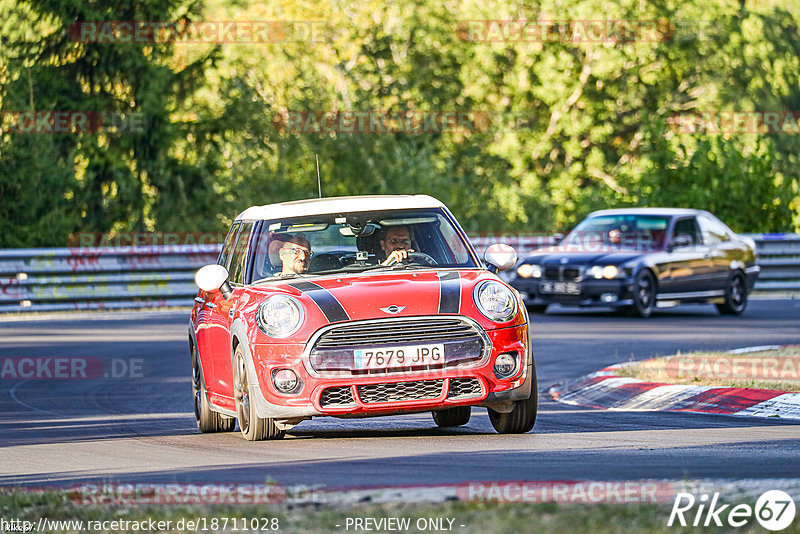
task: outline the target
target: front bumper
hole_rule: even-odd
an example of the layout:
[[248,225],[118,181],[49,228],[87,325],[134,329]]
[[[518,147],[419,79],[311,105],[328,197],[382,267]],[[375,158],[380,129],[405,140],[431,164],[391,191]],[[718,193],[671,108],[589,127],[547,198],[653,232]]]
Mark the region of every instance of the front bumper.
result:
[[575,306],[587,307],[591,306],[614,307],[628,306],[633,304],[632,295],[634,284],[634,278],[630,277],[610,279],[600,279],[590,278],[572,282],[580,285],[580,292],[575,294],[547,292],[541,291],[542,282],[553,282],[549,280],[516,277],[510,283],[521,295],[526,305],[545,305],[553,303]]
[[[457,406],[488,405],[492,406],[530,397],[535,378],[528,324],[485,332],[491,345],[487,358],[450,367],[411,371],[356,375],[346,372],[320,374],[311,370],[305,352],[305,344],[263,344],[249,346],[253,372],[259,381],[250,385],[254,404],[259,417],[285,420],[317,416],[362,417],[437,410]],[[292,369],[302,381],[302,387],[294,394],[283,394],[276,390],[271,378],[275,369]],[[504,352],[516,352],[518,364],[514,374],[504,379],[497,378],[493,370],[496,357]]]

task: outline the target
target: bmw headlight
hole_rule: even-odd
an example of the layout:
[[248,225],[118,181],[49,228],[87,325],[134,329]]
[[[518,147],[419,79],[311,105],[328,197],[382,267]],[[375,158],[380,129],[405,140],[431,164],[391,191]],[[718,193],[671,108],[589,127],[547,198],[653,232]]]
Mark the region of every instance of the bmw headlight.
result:
[[510,289],[506,286],[496,281],[489,280],[479,284],[475,289],[473,295],[478,309],[488,318],[493,321],[500,322],[505,322],[510,320],[517,314],[517,299]]
[[523,264],[518,267],[517,272],[518,276],[525,278],[540,278],[542,275],[542,270],[540,266],[535,264]]
[[284,338],[289,336],[297,331],[303,323],[304,314],[302,305],[294,297],[283,295],[273,295],[263,302],[259,307],[257,313],[257,323],[262,332],[271,337],[276,338]]
[[597,265],[588,269],[587,272],[588,276],[598,279],[604,278],[608,279],[612,279],[616,277],[619,273],[619,269],[614,265],[610,265],[604,266]]

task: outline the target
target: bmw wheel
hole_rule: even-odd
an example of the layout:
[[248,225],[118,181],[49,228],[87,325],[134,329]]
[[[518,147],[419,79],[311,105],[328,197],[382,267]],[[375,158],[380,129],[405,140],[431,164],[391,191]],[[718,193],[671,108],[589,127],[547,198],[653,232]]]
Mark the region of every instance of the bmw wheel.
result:
[[733,272],[726,283],[725,298],[725,303],[716,305],[720,313],[728,315],[739,315],[744,312],[747,305],[748,298],[745,279],[743,275],[739,272]]
[[648,269],[643,269],[636,275],[632,292],[633,305],[630,310],[636,315],[643,318],[647,318],[651,316],[656,306],[656,283],[653,275]]

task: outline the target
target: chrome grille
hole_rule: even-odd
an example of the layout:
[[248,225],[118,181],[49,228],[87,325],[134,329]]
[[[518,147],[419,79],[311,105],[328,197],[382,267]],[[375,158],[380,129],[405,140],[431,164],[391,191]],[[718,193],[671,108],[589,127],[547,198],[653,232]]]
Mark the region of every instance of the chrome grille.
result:
[[350,386],[339,386],[337,387],[331,387],[324,390],[321,395],[320,404],[323,407],[335,407],[354,406],[355,403]]
[[451,378],[449,390],[447,397],[451,399],[478,397],[482,396],[482,388],[479,380],[475,378]]
[[398,402],[416,400],[436,399],[441,395],[444,384],[444,380],[429,380],[361,385],[357,386],[358,394],[362,402],[368,404],[390,402]]
[[359,347],[384,344],[396,345],[400,343],[427,343],[472,338],[480,335],[473,325],[458,318],[433,318],[412,318],[405,320],[381,320],[368,323],[348,324],[332,328],[319,337],[315,344],[314,348],[330,348]]

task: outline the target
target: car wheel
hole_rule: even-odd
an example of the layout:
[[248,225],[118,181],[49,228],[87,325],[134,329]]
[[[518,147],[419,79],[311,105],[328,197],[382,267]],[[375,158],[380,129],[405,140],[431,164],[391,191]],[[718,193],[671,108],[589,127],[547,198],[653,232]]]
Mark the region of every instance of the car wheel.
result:
[[234,418],[225,416],[211,410],[205,387],[202,369],[199,364],[197,350],[190,341],[191,350],[192,368],[192,387],[194,411],[198,428],[202,433],[226,432],[230,432],[234,430],[236,421]]
[[633,306],[629,309],[636,315],[643,318],[650,317],[656,306],[656,285],[654,277],[649,270],[644,269],[636,275],[632,293]]
[[519,434],[528,432],[533,429],[537,417],[538,401],[538,392],[534,389],[530,398],[515,402],[511,412],[507,413],[503,413],[488,409],[490,421],[492,425],[499,434]]
[[527,306],[527,308],[530,312],[539,314],[543,314],[546,312],[548,305],[531,305]]
[[735,272],[730,276],[726,285],[725,296],[725,303],[716,305],[720,313],[728,315],[740,315],[746,308],[748,298],[746,284],[744,276],[740,272]]
[[257,441],[271,439],[282,439],[286,433],[277,427],[272,419],[259,418],[252,402],[252,391],[242,347],[238,345],[235,350],[234,359],[234,388],[236,412],[241,433],[248,441]]
[[527,399],[520,400],[515,402],[511,412],[507,413],[503,413],[488,409],[489,418],[492,425],[499,434],[519,434],[528,432],[533,429],[536,420],[538,407],[538,390],[535,364],[531,368],[531,396]]
[[454,427],[466,425],[469,422],[471,414],[471,406],[460,406],[442,410],[433,411],[432,413],[434,421],[438,427]]

